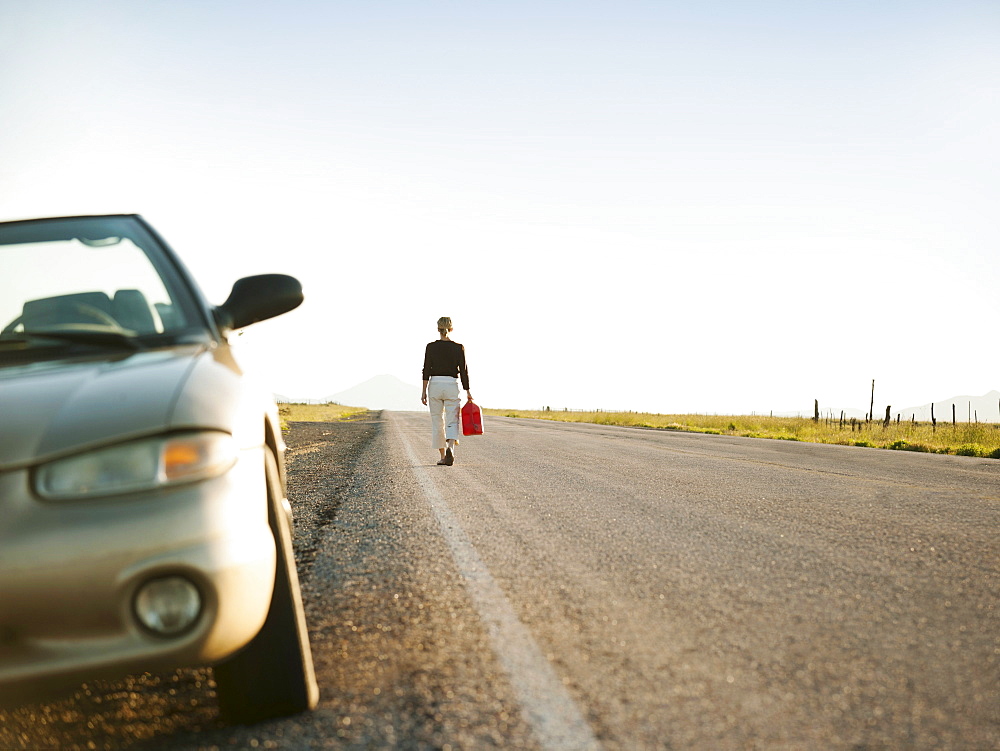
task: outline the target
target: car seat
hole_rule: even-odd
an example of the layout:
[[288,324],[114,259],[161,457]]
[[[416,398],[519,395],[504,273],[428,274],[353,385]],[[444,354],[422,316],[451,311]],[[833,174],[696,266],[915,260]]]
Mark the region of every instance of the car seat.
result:
[[124,289],[115,292],[111,305],[111,314],[123,328],[130,329],[141,335],[156,333],[156,324],[148,302],[142,292],[136,289]]
[[105,292],[84,292],[26,301],[23,306],[21,321],[25,330],[58,326],[68,324],[101,324],[102,316],[111,317],[111,300]]

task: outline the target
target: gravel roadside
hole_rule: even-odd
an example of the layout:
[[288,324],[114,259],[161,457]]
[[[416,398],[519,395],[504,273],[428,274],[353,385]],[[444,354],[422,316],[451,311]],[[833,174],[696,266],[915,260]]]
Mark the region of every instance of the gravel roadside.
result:
[[295,516],[295,546],[321,695],[320,705],[315,712],[247,727],[222,725],[218,720],[214,686],[210,669],[183,670],[163,675],[144,674],[120,680],[88,683],[66,700],[0,711],[0,749],[140,749],[189,750],[274,748],[289,749],[330,748],[532,748],[531,736],[494,662],[485,633],[466,600],[463,589],[425,503],[421,503],[404,459],[384,431],[380,413],[365,413],[352,420],[334,423],[292,423],[286,434],[289,496]]
[[[323,730],[294,736],[289,748],[307,747],[428,749],[491,748],[535,748],[532,736],[492,654],[489,640],[467,596],[436,522],[396,441],[384,431],[380,416],[369,417],[375,432],[363,449],[337,460],[344,466],[354,463],[337,495],[340,500],[334,514],[327,509],[328,483],[338,483],[337,474],[326,469],[327,455],[308,437],[323,433],[321,424],[304,431],[297,425],[291,430],[289,479],[297,521],[303,521],[301,560],[308,566],[302,580],[321,695],[321,707],[307,719],[288,728],[294,734],[310,725]],[[308,540],[310,526],[321,531],[313,550]],[[326,524],[308,524],[313,515]]]

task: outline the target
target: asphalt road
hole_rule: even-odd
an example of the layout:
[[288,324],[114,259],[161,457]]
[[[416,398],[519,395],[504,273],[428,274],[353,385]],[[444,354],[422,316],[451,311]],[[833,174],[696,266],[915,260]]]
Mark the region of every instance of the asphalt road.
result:
[[[464,440],[454,468],[418,467],[429,479],[600,742],[608,748],[997,748],[1000,744],[1000,461],[594,426],[493,419],[486,436]],[[393,415],[390,427],[426,458],[424,416]]]
[[387,413],[359,424],[295,425],[290,434],[290,496],[296,511],[297,549],[323,700],[314,713],[246,728],[224,728],[215,721],[210,671],[188,671],[89,687],[72,700],[0,714],[0,747],[123,748],[419,748],[798,749],[917,748],[988,749],[1000,746],[1000,461],[504,418],[488,419],[486,436],[463,438],[455,467],[437,467],[424,413]]

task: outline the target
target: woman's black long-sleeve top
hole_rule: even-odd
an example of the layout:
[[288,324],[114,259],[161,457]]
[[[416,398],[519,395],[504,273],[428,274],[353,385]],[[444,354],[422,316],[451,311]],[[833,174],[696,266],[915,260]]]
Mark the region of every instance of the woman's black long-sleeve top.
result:
[[427,343],[422,374],[425,382],[432,376],[438,376],[457,377],[461,379],[463,389],[467,391],[470,389],[464,346],[459,343],[448,340],[439,340]]

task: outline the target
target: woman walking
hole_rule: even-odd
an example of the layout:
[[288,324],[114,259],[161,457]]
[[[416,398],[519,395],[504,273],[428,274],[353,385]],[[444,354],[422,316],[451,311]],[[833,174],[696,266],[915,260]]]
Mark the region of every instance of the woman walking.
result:
[[468,400],[473,401],[470,389],[464,346],[451,340],[448,335],[453,331],[451,318],[442,316],[437,323],[439,339],[426,344],[423,373],[422,404],[429,406],[432,426],[432,442],[440,452],[439,465],[453,466],[455,459],[455,448],[459,441],[460,407],[459,380]]

